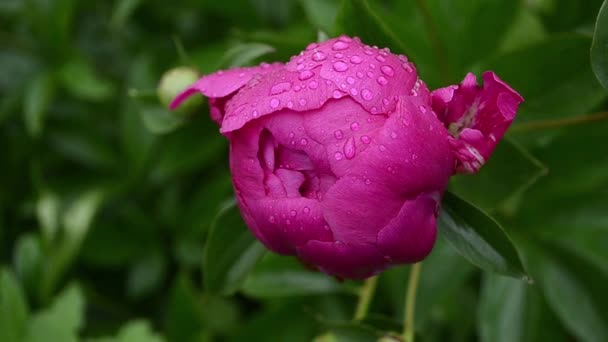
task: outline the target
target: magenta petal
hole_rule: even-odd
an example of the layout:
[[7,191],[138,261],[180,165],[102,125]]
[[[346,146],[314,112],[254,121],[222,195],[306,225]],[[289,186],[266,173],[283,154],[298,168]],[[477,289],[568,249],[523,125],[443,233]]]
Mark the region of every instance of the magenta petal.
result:
[[305,262],[318,266],[323,272],[344,278],[353,279],[363,279],[378,273],[387,268],[387,262],[382,256],[374,245],[368,244],[352,244],[341,242],[325,242],[312,240],[297,249],[297,255]]
[[444,123],[452,135],[450,142],[452,149],[457,160],[456,171],[466,173],[476,173],[488,159],[496,146],[515,117],[517,109],[523,98],[492,72],[488,71],[483,74],[483,87],[478,86],[474,75],[469,73],[459,86],[451,86],[436,90],[432,94],[432,101],[433,109]]
[[411,200],[407,200],[401,208],[398,214],[378,233],[378,248],[385,257],[389,258],[392,263],[413,263],[421,260],[429,254],[434,244],[436,236],[436,211],[440,194],[436,192],[430,195],[421,195]]
[[210,98],[221,98],[229,95],[241,88],[246,84],[257,74],[263,74],[282,66],[281,62],[280,63],[264,64],[255,67],[237,68],[226,70],[221,70],[211,74],[204,76],[187,88],[174,99],[170,105],[170,109],[176,108],[186,99],[197,92],[199,92]]
[[257,228],[257,235],[269,249],[281,254],[294,254],[297,247],[306,244],[309,240],[329,241],[333,240],[332,234],[327,225],[323,217],[319,204],[316,200],[305,198],[298,198],[288,199],[287,198],[274,200],[270,199],[265,199],[252,204],[252,212]]

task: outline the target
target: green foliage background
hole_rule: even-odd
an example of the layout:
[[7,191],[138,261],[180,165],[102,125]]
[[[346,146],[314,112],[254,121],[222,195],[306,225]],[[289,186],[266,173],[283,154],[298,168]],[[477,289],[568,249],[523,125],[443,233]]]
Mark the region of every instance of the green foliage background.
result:
[[[155,90],[162,73],[175,66],[192,66],[204,73],[232,66],[286,59],[320,37],[347,33],[411,57],[430,88],[459,82],[468,71],[494,70],[527,99],[507,137],[479,175],[455,177],[450,190],[491,215],[496,221],[450,194],[440,228],[443,234],[423,267],[416,311],[416,332],[418,341],[608,341],[608,101],[608,42],[608,5],[599,0],[395,0],[391,1],[335,0],[188,0],[168,2],[157,0],[0,0],[0,341],[122,341],[371,341],[400,330],[409,267],[394,268],[382,274],[366,320],[351,322],[361,286],[360,282],[341,282],[303,267],[295,259],[270,255],[248,234],[230,200],[232,192],[227,164],[227,144],[203,107],[191,117],[168,112],[158,101]],[[513,246],[497,225],[497,221],[510,236]],[[517,276],[506,277],[486,270]],[[529,282],[520,279],[526,272]]]

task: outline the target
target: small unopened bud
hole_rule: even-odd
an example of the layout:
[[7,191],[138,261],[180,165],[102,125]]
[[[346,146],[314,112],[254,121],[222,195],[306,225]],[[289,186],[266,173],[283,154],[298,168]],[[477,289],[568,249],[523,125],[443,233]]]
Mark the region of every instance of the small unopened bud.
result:
[[[163,74],[157,88],[157,94],[162,105],[167,108],[173,99],[187,87],[199,79],[199,74],[195,69],[188,67],[177,67],[169,70]],[[200,96],[192,96],[182,103],[180,107],[172,112],[182,115],[188,115],[195,111],[202,103],[204,99]]]

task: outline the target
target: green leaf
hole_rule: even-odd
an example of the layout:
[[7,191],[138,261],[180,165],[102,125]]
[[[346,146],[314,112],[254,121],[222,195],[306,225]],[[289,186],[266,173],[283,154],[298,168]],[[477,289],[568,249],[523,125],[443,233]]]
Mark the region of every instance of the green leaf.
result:
[[149,131],[155,134],[165,134],[173,131],[185,123],[185,119],[177,114],[159,106],[146,106],[140,109],[141,118],[144,124]]
[[309,295],[315,295],[340,292],[346,290],[335,279],[323,273],[305,269],[296,259],[272,254],[267,254],[249,275],[243,285],[242,290],[245,294],[257,298],[266,298]]
[[123,0],[115,2],[115,4],[112,12],[112,16],[110,22],[110,26],[113,30],[118,31],[122,29],[126,24],[129,18],[132,14],[142,2],[141,0]]
[[24,117],[26,128],[31,137],[38,137],[42,132],[45,118],[49,107],[53,99],[55,86],[54,81],[50,74],[42,74],[42,75],[33,80],[27,88],[25,92],[24,105]]
[[317,29],[327,32],[331,32],[333,28],[338,9],[339,0],[299,0],[300,4],[303,8],[310,23]]
[[114,94],[115,89],[112,83],[100,77],[94,68],[84,60],[76,59],[68,62],[59,70],[58,76],[64,87],[75,97],[83,100],[99,102],[106,100]]
[[484,274],[483,283],[477,318],[478,329],[481,341],[490,342],[507,342],[516,341],[527,342],[562,341],[567,339],[567,335],[557,319],[542,297],[538,288],[514,279],[491,274]]
[[24,293],[12,272],[7,269],[3,268],[0,271],[0,341],[7,342],[18,342],[22,341],[28,315],[28,307]]
[[128,274],[127,281],[127,292],[130,297],[135,298],[140,298],[153,292],[161,286],[165,276],[167,267],[165,259],[160,253],[149,255],[145,255],[137,262],[132,266]]
[[168,338],[172,341],[194,342],[196,337],[202,332],[202,302],[191,281],[185,273],[180,273],[176,278],[170,293],[170,297],[169,302],[164,319],[164,330]]
[[208,292],[228,295],[233,293],[237,290],[258,261],[265,254],[265,249],[254,237],[244,223],[233,199],[222,207],[216,217],[211,227],[210,234],[205,247],[203,260],[204,278],[205,287]]
[[[570,332],[582,341],[608,341],[608,299],[605,295],[605,285],[608,281],[608,275],[582,257],[555,244],[540,242],[533,243],[527,241],[522,249],[525,253],[528,267],[542,289],[547,301],[553,310]],[[519,240],[530,238],[518,237]]]
[[33,315],[29,321],[26,331],[24,342],[42,342],[51,341],[74,342],[78,342],[78,332],[82,328],[84,316],[84,299],[79,286],[72,285],[67,288],[55,298],[51,306]]
[[591,63],[596,76],[601,84],[608,89],[608,1],[605,0],[598,14],[591,48]]
[[223,56],[220,63],[220,67],[225,67],[230,68],[249,65],[253,63],[257,58],[273,52],[276,50],[271,46],[263,43],[239,43],[230,48]]
[[37,295],[40,288],[40,280],[42,268],[43,257],[41,244],[39,236],[32,233],[20,235],[15,244],[13,254],[13,262],[15,271],[24,287],[30,295],[36,293]]
[[105,337],[84,340],[88,342],[164,342],[165,340],[163,336],[154,332],[149,322],[144,320],[134,320],[127,323],[123,326],[121,328],[115,337]]
[[439,230],[455,249],[470,262],[485,270],[528,280],[527,276],[516,249],[507,234],[495,220],[476,207],[447,191],[444,196],[442,212],[439,217]]
[[[521,94],[525,100],[519,108],[517,123],[533,120],[548,119],[584,114],[596,107],[606,96],[606,92],[597,81],[589,63],[589,48],[591,41],[589,37],[579,34],[560,34],[513,51],[497,55],[488,61],[483,63],[482,70],[494,70],[504,80]],[[569,56],[566,58],[555,58],[555,56]]]
[[485,210],[491,210],[506,205],[509,200],[519,196],[542,176],[547,173],[546,167],[526,150],[508,139],[504,139],[497,147],[488,163],[476,175],[464,175],[452,178],[449,189],[464,199],[476,204]]

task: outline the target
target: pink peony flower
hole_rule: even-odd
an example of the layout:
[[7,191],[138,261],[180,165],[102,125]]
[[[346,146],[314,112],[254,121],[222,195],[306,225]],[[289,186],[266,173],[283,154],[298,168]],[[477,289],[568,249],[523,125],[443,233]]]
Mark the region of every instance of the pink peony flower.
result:
[[230,69],[205,76],[179,94],[170,106],[174,108],[197,91],[209,98],[211,116],[220,126],[220,132],[230,140],[230,167],[238,204],[245,222],[258,239],[271,250],[280,254],[293,255],[327,273],[344,278],[366,278],[392,265],[418,262],[430,253],[436,237],[436,219],[442,196],[451,175],[461,172],[475,173],[488,159],[514,117],[522,97],[490,71],[483,74],[483,86],[478,86],[474,75],[468,74],[462,83],[430,92],[407,57],[363,44],[360,39],[342,36],[319,44],[313,43],[287,63],[262,64],[257,67]]

